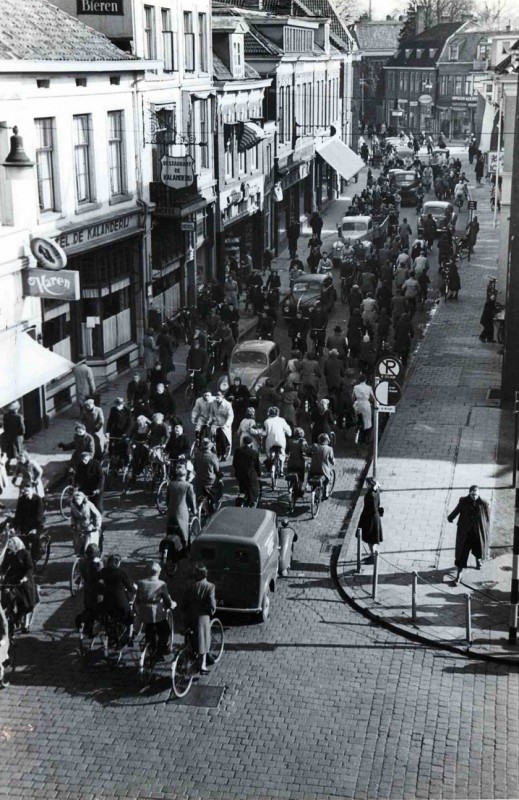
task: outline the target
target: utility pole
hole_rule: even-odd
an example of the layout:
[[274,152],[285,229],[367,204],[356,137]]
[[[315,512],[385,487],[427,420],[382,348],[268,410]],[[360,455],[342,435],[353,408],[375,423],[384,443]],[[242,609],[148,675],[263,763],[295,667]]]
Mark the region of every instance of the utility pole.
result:
[[[503,364],[501,391],[501,402],[509,404],[514,400],[515,392],[519,387],[519,316],[517,312],[519,305],[519,95],[516,95],[515,120],[513,142],[513,159],[510,202],[509,241],[506,298],[506,317]],[[519,70],[517,76],[519,88]]]

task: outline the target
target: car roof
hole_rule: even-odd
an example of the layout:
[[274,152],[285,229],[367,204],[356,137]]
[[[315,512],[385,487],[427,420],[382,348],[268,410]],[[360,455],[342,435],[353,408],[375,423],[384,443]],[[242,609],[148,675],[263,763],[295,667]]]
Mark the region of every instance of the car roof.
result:
[[211,519],[196,541],[202,543],[212,540],[224,538],[235,541],[245,540],[252,541],[257,541],[264,536],[265,531],[276,525],[276,514],[272,511],[264,509],[227,506],[220,509]]
[[423,208],[438,207],[443,208],[452,207],[452,204],[450,202],[446,201],[434,200],[430,200],[432,201],[427,201],[423,204]]
[[368,215],[344,215],[342,221],[349,220],[359,221],[360,220],[366,220],[368,221],[372,219],[372,217]]
[[239,351],[246,351],[251,350],[263,352],[268,353],[276,346],[275,342],[269,340],[251,339],[238,343],[234,348],[233,353]]
[[300,283],[310,283],[321,284],[328,276],[325,274],[306,274],[297,278],[293,281],[293,285]]

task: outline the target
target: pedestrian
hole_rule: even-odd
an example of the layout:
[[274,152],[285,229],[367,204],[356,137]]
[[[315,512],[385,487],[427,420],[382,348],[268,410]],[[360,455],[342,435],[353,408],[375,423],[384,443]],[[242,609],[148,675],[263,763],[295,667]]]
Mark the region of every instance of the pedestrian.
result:
[[347,339],[349,347],[349,353],[352,359],[357,359],[359,355],[360,345],[361,344],[364,332],[360,308],[355,308],[349,317],[347,328]]
[[96,406],[93,399],[89,398],[84,402],[81,419],[85,426],[86,432],[93,437],[95,444],[95,457],[100,461],[106,448],[106,436],[104,430],[105,421],[103,412],[101,408]]
[[299,222],[292,216],[287,230],[290,258],[293,259],[296,257],[297,250],[298,240],[301,234],[301,227]]
[[407,364],[411,346],[411,339],[414,335],[414,331],[412,325],[411,318],[408,312],[404,312],[400,317],[394,326],[394,348],[395,352],[401,359],[404,366]]
[[494,318],[496,314],[496,299],[494,295],[490,295],[486,300],[480,320],[480,324],[484,327],[479,337],[480,341],[487,343],[494,343]]
[[143,367],[146,371],[149,380],[152,371],[157,363],[158,358],[157,354],[158,350],[155,340],[153,328],[149,328],[143,337],[142,345],[143,347]]
[[320,238],[324,222],[317,210],[314,210],[310,217],[309,222],[313,234]]
[[17,463],[12,481],[14,487],[19,476],[20,478],[20,489],[30,486],[34,489],[36,493],[40,498],[44,498],[45,494],[42,480],[43,470],[41,466],[35,459],[31,459],[26,451],[22,451],[18,457]]
[[194,489],[191,483],[187,481],[187,470],[184,465],[177,466],[175,479],[169,481],[167,492],[166,528],[169,534],[178,537],[176,550],[177,558],[185,556],[189,541],[189,525],[191,515],[195,515],[197,511],[196,499]]
[[313,246],[311,249],[307,259],[307,263],[310,271],[313,275],[317,272],[321,259],[321,252],[319,246]]
[[369,442],[371,438],[372,422],[372,406],[375,402],[374,394],[371,387],[367,383],[367,376],[361,372],[358,383],[353,387],[352,396],[353,408],[358,420],[359,416],[361,424],[359,443],[361,444]]
[[296,389],[289,382],[284,387],[279,388],[279,402],[280,416],[283,417],[293,429],[296,425],[297,410],[301,405],[301,403]]
[[233,467],[236,479],[238,483],[239,492],[245,496],[245,500],[244,505],[252,508],[257,506],[259,496],[261,468],[258,454],[253,445],[252,437],[247,434],[243,436],[243,443],[236,449],[233,459]]
[[480,184],[484,173],[484,158],[483,154],[479,152],[476,157],[475,174],[477,183]]
[[469,248],[469,252],[472,254],[477,240],[477,236],[480,230],[480,226],[477,215],[471,220],[468,224],[466,228],[466,234]]
[[455,565],[458,569],[454,584],[459,585],[463,569],[467,567],[468,556],[472,552],[476,560],[476,569],[480,571],[482,561],[486,558],[488,549],[489,515],[489,504],[480,497],[478,485],[472,485],[469,489],[469,495],[460,498],[456,507],[447,517],[448,521],[452,522],[458,517],[455,551]]
[[381,518],[384,512],[380,505],[380,499],[381,489],[376,479],[372,477],[367,477],[366,482],[368,489],[364,497],[364,505],[358,524],[362,532],[362,539],[368,546],[370,550],[370,556],[365,559],[365,563],[374,563],[374,548],[378,546],[383,540],[383,536]]
[[156,343],[158,350],[158,357],[163,373],[167,376],[168,372],[175,371],[175,366],[173,362],[173,355],[178,345],[169,332],[168,325],[162,325],[161,330],[157,338]]
[[185,630],[193,632],[193,647],[198,656],[198,667],[201,674],[208,674],[207,664],[207,658],[210,651],[211,637],[210,619],[216,610],[215,586],[207,580],[207,568],[202,564],[194,564],[192,579],[184,595],[183,606]]
[[226,277],[224,286],[225,292],[225,302],[230,304],[234,308],[238,309],[239,305],[238,294],[238,285],[236,280],[230,274]]
[[85,401],[93,395],[96,389],[96,386],[92,369],[86,364],[86,359],[81,359],[75,366],[73,370],[76,390],[76,403],[81,411]]
[[409,238],[412,234],[412,230],[407,220],[407,218],[403,218],[402,222],[398,228],[398,234],[401,240],[403,248],[409,248]]
[[7,475],[11,474],[10,464],[11,460],[18,457],[23,450],[23,440],[25,432],[24,418],[20,411],[21,407],[19,401],[14,401],[8,407],[3,417],[3,431],[1,439],[1,447],[6,456],[6,471]]

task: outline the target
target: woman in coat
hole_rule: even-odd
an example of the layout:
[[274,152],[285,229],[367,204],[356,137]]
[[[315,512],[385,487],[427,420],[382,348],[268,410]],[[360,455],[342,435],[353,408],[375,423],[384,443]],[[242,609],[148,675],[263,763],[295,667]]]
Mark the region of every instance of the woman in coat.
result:
[[322,398],[313,409],[311,414],[312,430],[312,441],[315,445],[318,441],[319,437],[322,433],[330,434],[335,423],[335,421],[330,410],[330,404],[328,399]]
[[297,390],[288,384],[285,388],[280,388],[279,408],[280,412],[280,416],[284,418],[293,429],[296,425],[296,416],[297,410],[301,405],[298,395]]
[[34,609],[38,601],[33,573],[34,567],[32,559],[22,540],[15,535],[9,539],[5,556],[0,568],[5,583],[13,586],[16,616],[21,623],[21,627],[23,634],[29,631]]
[[193,578],[185,593],[183,600],[183,606],[185,629],[193,632],[195,648],[199,656],[199,666],[201,674],[207,674],[206,661],[207,655],[210,649],[210,642],[211,638],[210,629],[211,616],[216,612],[215,586],[207,580],[207,568],[201,564],[196,564],[193,568]]
[[273,380],[268,377],[264,384],[257,390],[257,408],[256,417],[259,423],[264,422],[268,415],[268,409],[272,406],[276,406],[279,400],[279,396],[274,386]]
[[373,554],[374,546],[380,544],[383,540],[381,518],[380,497],[381,491],[380,486],[374,478],[370,477],[365,480],[368,488],[364,498],[364,505],[363,510],[359,519],[359,526],[362,532],[362,540],[369,546],[370,552],[370,556],[366,559],[367,563],[373,562]]
[[143,338],[143,366],[147,373],[148,380],[150,378],[151,372],[157,364],[158,357],[157,355],[158,349],[155,341],[153,328],[149,328]]
[[189,530],[190,514],[196,514],[196,499],[194,490],[192,484],[187,481],[187,472],[186,468],[182,466],[178,466],[176,472],[176,479],[171,481],[168,486],[167,494],[168,504],[166,518],[168,532],[177,533],[181,541],[182,549],[188,548],[189,540]]
[[23,438],[25,434],[25,429],[23,417],[20,411],[20,403],[17,400],[9,405],[3,417],[3,432],[1,446],[7,457],[6,469],[8,476],[10,473],[10,463],[11,459],[16,458],[23,451]]

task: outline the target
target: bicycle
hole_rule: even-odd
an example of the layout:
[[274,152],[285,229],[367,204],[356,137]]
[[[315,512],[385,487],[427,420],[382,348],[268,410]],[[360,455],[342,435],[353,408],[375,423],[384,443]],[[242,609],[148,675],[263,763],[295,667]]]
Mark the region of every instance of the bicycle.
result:
[[81,538],[80,549],[80,553],[77,554],[72,565],[69,581],[69,588],[72,597],[75,597],[84,584],[81,567],[85,551],[88,546],[92,541],[92,534],[97,533],[97,542],[92,543],[97,544],[102,553],[102,533],[97,528],[91,527],[86,531],[80,533]]
[[143,478],[146,494],[153,494],[156,486],[160,487],[162,483],[168,479],[169,460],[162,445],[150,448],[148,462],[145,466],[143,472]]
[[184,394],[184,404],[185,410],[190,411],[194,406],[197,396],[197,392],[195,387],[196,379],[196,373],[203,371],[200,369],[189,369],[189,380],[186,386]]
[[71,505],[72,497],[77,487],[73,484],[67,484],[63,490],[60,496],[60,512],[63,519],[67,521],[71,519]]
[[201,529],[203,529],[212,515],[216,513],[220,509],[222,502],[222,492],[218,487],[218,497],[216,500],[211,493],[212,488],[204,487],[203,490],[203,494],[197,497],[197,501],[199,517]]
[[47,565],[50,557],[51,541],[50,535],[44,532],[40,534],[35,530],[25,534],[17,534],[21,538],[31,555],[33,561],[35,574],[41,574]]
[[304,484],[304,478],[302,482],[299,475],[296,472],[291,472],[286,475],[286,479],[288,491],[288,513],[292,516],[295,512],[297,502],[303,495],[301,488]]
[[[181,698],[186,696],[190,689],[194,678],[201,673],[198,666],[199,657],[194,647],[193,641],[195,637],[193,631],[187,630],[185,634],[185,642],[173,662],[171,670],[172,690],[176,698]],[[210,635],[211,639],[207,661],[211,664],[217,664],[220,660],[224,650],[224,633],[222,624],[218,618],[214,618],[210,624]]]
[[[144,633],[140,643],[140,651],[138,663],[138,680],[141,688],[145,688],[150,685],[155,668],[164,658],[163,654],[159,651],[157,634],[155,634],[152,640],[148,639],[146,635],[146,626],[144,625]],[[173,636],[173,611],[168,608],[167,615],[167,619],[170,629],[170,644],[172,644]]]
[[120,476],[122,483],[123,491],[128,484],[133,453],[132,446],[128,444],[126,453],[117,452],[121,442],[128,441],[126,437],[111,437],[109,441],[108,451],[105,455],[101,463],[104,476],[104,487],[107,491],[112,480],[116,476]]
[[270,448],[270,474],[272,491],[276,490],[278,480],[283,476],[283,460],[281,456],[282,447],[275,445]]
[[[161,563],[167,576],[171,577],[176,573],[179,557],[182,557],[182,552],[177,550],[171,541],[171,546],[167,539],[162,541],[160,547],[160,557]],[[201,533],[201,518],[200,507],[196,513],[190,515],[187,546],[184,548],[184,551],[188,550],[193,542]]]
[[325,477],[321,475],[319,476],[310,476],[308,483],[311,491],[310,502],[310,508],[312,520],[316,518],[319,512],[320,506],[324,499],[330,496],[334,488],[336,477],[335,472],[334,469],[328,482],[327,493],[325,498],[326,486]]

